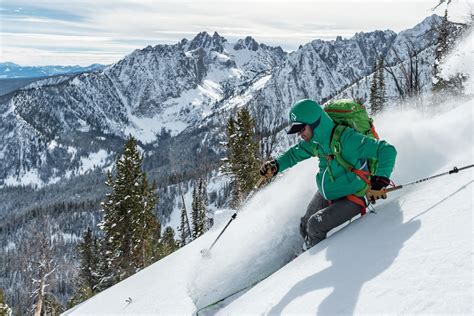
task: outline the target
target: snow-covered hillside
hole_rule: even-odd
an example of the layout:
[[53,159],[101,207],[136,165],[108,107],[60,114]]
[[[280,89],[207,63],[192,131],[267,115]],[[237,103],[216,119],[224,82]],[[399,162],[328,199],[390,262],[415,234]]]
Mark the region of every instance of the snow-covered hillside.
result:
[[[376,212],[359,219],[293,260],[294,254],[302,244],[298,231],[299,220],[315,190],[314,176],[317,160],[311,159],[290,170],[260,192],[248,202],[213,249],[211,258],[203,258],[199,252],[210,245],[230,217],[231,213],[222,213],[217,219],[217,223],[210,232],[173,254],[67,312],[67,315],[137,313],[159,314],[176,313],[191,314],[206,305],[265,278],[251,289],[202,312],[224,314],[337,313],[341,314],[358,313],[416,313],[473,314],[473,168],[458,174],[446,176],[392,193],[386,201],[378,202],[375,207]],[[434,117],[412,110],[386,113],[375,119],[380,135],[397,147],[399,154],[393,179],[400,184],[472,163],[474,146],[472,136],[474,99],[460,104],[447,104]]]
[[[343,230],[317,245],[235,300],[223,303],[217,314],[222,315],[242,313],[275,315],[296,313],[329,315],[370,314],[473,314],[473,215],[473,169],[457,175],[447,176],[392,194],[389,200],[376,204],[376,214],[370,214],[353,222]],[[456,113],[472,113],[473,101],[429,121],[416,121],[412,114],[403,113],[397,122],[402,122],[403,127],[396,130],[397,123],[390,124],[387,120],[395,118],[389,116],[379,119],[394,131],[382,130],[389,140],[396,144],[399,151],[399,161],[393,178],[400,183],[428,175],[450,170],[454,167],[473,163],[473,148],[472,135],[473,125],[472,115],[465,121]]]

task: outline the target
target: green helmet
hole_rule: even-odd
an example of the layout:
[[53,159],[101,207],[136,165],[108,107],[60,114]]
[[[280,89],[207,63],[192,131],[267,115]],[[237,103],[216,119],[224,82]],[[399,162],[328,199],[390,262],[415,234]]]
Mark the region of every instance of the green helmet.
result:
[[296,102],[292,107],[289,114],[289,118],[291,123],[291,129],[286,133],[291,134],[296,133],[303,129],[304,125],[308,125],[314,130],[319,124],[321,116],[322,109],[320,105],[316,102],[310,99],[303,99]]

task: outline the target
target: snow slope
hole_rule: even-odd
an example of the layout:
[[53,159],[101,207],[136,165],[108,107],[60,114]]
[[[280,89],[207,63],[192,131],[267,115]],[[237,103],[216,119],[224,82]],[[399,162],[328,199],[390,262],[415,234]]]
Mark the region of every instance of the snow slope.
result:
[[[222,314],[246,313],[255,314],[306,313],[448,313],[473,314],[473,169],[440,178],[392,193],[389,199],[376,204],[376,213],[357,220],[292,261],[294,251],[302,245],[298,232],[299,219],[315,190],[314,178],[316,159],[310,159],[285,173],[248,202],[213,249],[211,258],[201,258],[200,250],[209,246],[230,217],[230,213],[221,214],[212,230],[184,248],[67,312],[67,315],[137,313],[159,314],[178,313],[191,314],[212,301],[275,273],[239,297],[225,302],[207,312]],[[397,147],[399,154],[393,178],[398,184],[473,163],[473,116],[474,100],[456,106],[446,105],[451,110],[440,113],[433,117],[411,110],[383,114],[375,120],[380,134]]]
[[217,311],[217,315],[240,314],[265,314],[272,315],[301,313],[326,315],[377,314],[473,314],[472,217],[472,199],[473,177],[472,172],[467,172],[448,181],[441,179],[408,192],[377,207],[377,214],[372,214],[354,222],[343,231],[320,243],[228,305]]
[[[195,241],[149,267],[70,310],[64,315],[145,314],[192,314],[200,310],[199,314],[345,314],[474,314],[473,233],[473,196],[474,168],[455,174],[442,177],[391,193],[389,199],[376,203],[375,212],[335,229],[326,240],[294,259],[294,254],[303,243],[298,233],[299,220],[315,191],[316,159],[309,159],[288,171],[259,192],[244,206],[238,216],[212,250],[211,258],[203,258],[199,252],[211,244],[231,216],[231,212],[219,212],[213,229]],[[403,110],[392,110],[375,118],[378,134],[397,147],[398,153],[397,163],[392,178],[398,185],[466,165],[474,163],[474,97],[431,107],[425,113],[411,109],[408,103]],[[210,308],[201,310],[203,306],[263,279],[260,283]]]

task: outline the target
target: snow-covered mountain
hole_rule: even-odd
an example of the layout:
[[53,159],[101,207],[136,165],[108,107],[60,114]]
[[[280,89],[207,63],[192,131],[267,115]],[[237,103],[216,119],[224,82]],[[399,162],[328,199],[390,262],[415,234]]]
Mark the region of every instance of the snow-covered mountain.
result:
[[[39,184],[78,170],[81,166],[80,159],[97,153],[99,148],[109,153],[118,151],[120,146],[110,145],[109,138],[125,138],[130,132],[144,143],[156,142],[156,134],[165,129],[175,135],[188,127],[193,126],[203,117],[211,113],[211,106],[236,87],[246,84],[269,72],[285,58],[286,54],[280,49],[257,44],[251,37],[231,44],[216,33],[212,36],[206,33],[200,33],[192,41],[184,40],[175,45],[160,45],[135,51],[119,62],[100,72],[82,74],[58,84],[35,86],[4,97],[0,101],[2,120],[0,127],[1,157],[6,159],[1,172],[1,181],[6,184],[25,184],[35,178]],[[100,144],[91,149],[90,144],[95,142]],[[67,163],[69,167],[61,166]]]
[[[219,213],[216,225],[208,233],[155,264],[70,310],[64,315],[141,314],[202,314],[206,315],[253,314],[277,315],[284,314],[470,314],[474,313],[472,245],[474,231],[472,222],[474,168],[392,192],[387,200],[376,202],[375,211],[335,229],[326,240],[294,259],[295,251],[303,244],[298,232],[299,220],[315,190],[314,176],[317,166],[315,159],[310,159],[285,173],[255,196],[243,207],[238,216],[211,251],[211,257],[202,257],[200,251],[209,247],[232,213]],[[473,163],[474,144],[469,136],[474,127],[472,112],[474,102],[472,98],[467,102],[443,104],[434,117],[415,110],[398,110],[376,117],[383,138],[395,145],[399,153],[393,179],[398,185]],[[209,308],[202,308],[245,287],[250,287]]]
[[2,62],[0,65],[0,79],[13,78],[33,78],[53,76],[66,74],[87,72],[99,70],[105,67],[103,65],[97,64],[93,64],[89,66],[85,67],[77,66],[61,66],[57,65],[53,66],[23,66],[10,62]]
[[[334,41],[328,41],[316,40],[306,44],[288,56],[287,62],[276,70],[260,93],[258,105],[270,104],[270,108],[278,108],[277,112],[286,117],[288,107],[297,99],[310,97],[316,100],[325,101],[359,81],[369,82],[373,71],[374,64],[378,56],[384,56],[386,64],[398,68],[397,64],[407,59],[408,51],[407,47],[417,52],[426,51],[421,72],[423,85],[431,87],[432,65],[434,60],[433,47],[437,34],[433,31],[432,26],[440,21],[440,17],[433,15],[411,29],[397,34],[389,30],[366,33],[357,33],[353,38],[347,39],[338,38]],[[351,97],[361,97],[368,101],[369,86],[365,85],[359,93],[348,91]],[[390,94],[390,102],[397,98],[397,94]],[[394,88],[394,84],[388,83],[388,89]]]
[[[131,133],[145,145],[156,146],[158,135],[167,129],[173,137],[173,147],[202,148],[217,160],[220,151],[213,146],[222,139],[222,123],[237,107],[246,106],[261,116],[262,132],[272,131],[286,122],[287,109],[296,98],[308,97],[323,101],[370,75],[377,56],[381,54],[391,63],[395,51],[402,57],[408,40],[416,51],[428,51],[426,65],[432,65],[432,51],[437,32],[430,31],[433,23],[439,22],[440,17],[433,15],[412,29],[397,34],[389,30],[355,34],[354,38],[331,41],[314,40],[288,55],[281,49],[259,44],[249,37],[232,44],[215,32],[212,36],[204,32],[189,40],[185,39],[174,45],[159,45],[135,51],[117,63],[99,72],[82,74],[55,84],[42,83],[0,98],[0,114],[2,118],[0,125],[0,156],[4,162],[0,168],[0,185],[38,184],[42,185],[85,172],[84,163],[102,152],[104,157],[97,167],[104,168],[112,163],[115,153],[119,151],[124,137]],[[422,70],[423,78],[431,78],[431,66],[425,66]],[[195,157],[196,152],[190,150],[180,153],[186,157]],[[367,95],[366,85],[360,93]]]

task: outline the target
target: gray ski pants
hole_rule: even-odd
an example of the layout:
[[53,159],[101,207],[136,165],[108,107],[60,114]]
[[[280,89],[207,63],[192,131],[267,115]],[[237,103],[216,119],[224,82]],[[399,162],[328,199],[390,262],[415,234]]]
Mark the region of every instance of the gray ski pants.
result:
[[[327,233],[332,229],[351,219],[355,216],[361,213],[361,206],[351,201],[346,198],[342,198],[335,200],[331,203],[324,199],[322,195],[317,191],[313,198],[309,204],[305,216],[301,217],[300,228],[300,232],[309,247],[313,246],[326,238]],[[365,203],[364,199],[360,199]]]

